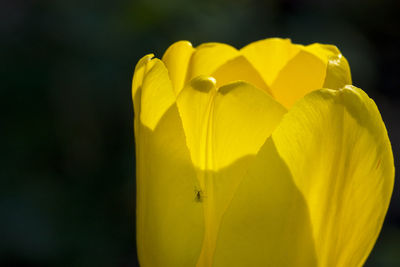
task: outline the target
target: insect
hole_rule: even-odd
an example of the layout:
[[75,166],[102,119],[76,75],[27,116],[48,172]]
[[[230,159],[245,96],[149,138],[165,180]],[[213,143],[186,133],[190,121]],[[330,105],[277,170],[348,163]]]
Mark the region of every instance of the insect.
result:
[[201,189],[197,188],[196,187],[194,191],[195,193],[195,201],[198,202],[202,202],[204,198],[204,193]]

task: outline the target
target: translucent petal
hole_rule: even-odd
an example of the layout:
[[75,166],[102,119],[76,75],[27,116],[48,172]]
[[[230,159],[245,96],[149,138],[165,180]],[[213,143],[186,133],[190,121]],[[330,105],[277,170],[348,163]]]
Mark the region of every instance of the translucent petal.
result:
[[149,54],[140,59],[137,64],[135,68],[132,84],[132,97],[134,105],[135,123],[134,125],[135,135],[137,130],[139,120],[138,119],[140,115],[141,90],[143,82],[144,77],[151,68],[154,63],[151,59],[155,56],[153,54]]
[[326,75],[324,83],[322,87],[332,89],[339,89],[347,85],[351,85],[352,83],[350,68],[348,63],[345,57],[344,57],[336,46],[316,43],[311,45],[304,47],[304,49],[319,57],[322,61],[327,63]]
[[179,114],[175,102],[175,97],[167,69],[161,61],[156,59],[147,62],[147,68],[141,67],[143,63],[139,62],[139,68],[143,68],[144,78],[142,78],[142,70],[135,73],[134,81],[135,95],[134,107],[140,113],[135,115],[136,173],[137,195],[137,243],[139,259],[141,266],[195,266],[201,250],[204,233],[204,221],[203,208],[196,199],[196,193],[199,187],[196,171],[191,161],[190,155],[185,142],[185,138]]
[[140,128],[140,134],[136,137],[137,153],[137,242],[139,260],[142,266],[164,266],[177,267],[195,266],[199,256],[202,245],[204,233],[204,222],[203,207],[196,199],[196,194],[199,187],[194,169],[187,149],[179,115],[174,104],[166,113],[160,121],[153,132],[142,124]]
[[269,138],[261,149],[257,156],[253,156],[250,160],[250,167],[244,172],[244,176],[229,206],[223,216],[217,240],[215,253],[214,266],[218,267],[231,266],[305,266],[309,267],[317,266],[311,225],[306,202],[297,188],[286,165],[279,156],[271,138]]
[[290,39],[271,38],[269,39],[261,40],[250,44],[242,48],[240,51],[258,71],[268,86],[271,86],[277,75],[281,69],[285,66],[287,62],[297,54],[300,50],[300,46],[291,43]]
[[297,187],[304,197],[309,209],[319,266],[361,266],[373,247],[383,222],[391,196],[394,178],[394,168],[391,147],[384,124],[374,102],[360,89],[350,86],[337,90],[325,89],[313,92],[298,102],[287,114],[272,136],[278,152],[288,166]]
[[272,93],[277,100],[286,107],[289,108],[299,99],[311,91],[321,88],[324,83],[327,65],[320,58],[305,50],[301,50],[291,59],[287,63],[279,73],[272,84],[271,89]]
[[195,266],[201,250],[204,234],[204,221],[203,208],[196,199],[197,190],[200,186],[197,179],[196,171],[191,161],[190,155],[185,142],[185,138],[179,114],[175,102],[175,97],[168,73],[162,61],[155,59],[152,67],[144,78],[142,86],[138,86],[136,95],[141,101],[135,101],[135,107],[140,103],[140,121],[136,118],[137,129],[135,133],[137,172],[137,243],[139,259],[142,266]]
[[140,119],[143,124],[152,130],[155,128],[158,122],[167,110],[173,105],[175,101],[175,97],[171,82],[168,75],[168,72],[163,62],[158,59],[153,59],[151,62],[154,64],[144,77],[143,81],[141,94],[140,115]]
[[221,218],[232,198],[237,186],[245,175],[249,163],[246,159],[251,155],[255,155],[287,111],[268,94],[245,82],[237,82],[221,87],[217,92],[213,78],[201,76],[192,80],[191,84],[183,90],[177,99],[178,108],[181,116],[187,143],[193,163],[198,169],[197,175],[200,186],[205,219],[205,236],[202,251],[197,266],[211,266],[215,244]]
[[213,74],[212,72],[212,77],[216,79],[216,84],[217,88],[229,83],[236,81],[244,81],[253,85],[254,86],[267,92],[271,95],[271,91],[258,72],[249,62],[244,56],[239,56],[232,59],[227,62],[219,67]]
[[250,154],[255,154],[279,122],[286,110],[268,94],[245,82],[236,82],[222,87],[217,91],[215,85],[215,80],[209,77],[201,76],[191,81],[190,86],[186,87],[177,98],[177,102],[184,128],[188,147],[195,165],[200,169],[217,170],[228,165],[238,159]]
[[187,81],[189,81],[193,78],[201,75],[205,76],[209,76],[219,67],[228,61],[238,56],[240,52],[235,48],[229,45],[220,43],[205,43],[197,47],[192,57],[191,62],[189,67]]
[[137,92],[141,86],[142,86],[144,77],[153,65],[151,61],[151,60],[154,56],[154,54],[148,54],[140,59],[137,64],[135,68],[132,84],[132,94],[133,100],[135,97]]
[[186,77],[188,68],[192,55],[195,50],[190,42],[186,41],[180,41],[173,44],[167,49],[162,58],[162,60],[167,68],[169,73],[172,84],[176,95],[180,92],[185,85],[186,81]]
[[335,46],[329,45],[325,45],[316,43],[308,46],[300,46],[300,51],[288,61],[278,74],[270,87],[273,95],[280,103],[289,108],[298,100],[310,92],[322,88],[339,89],[348,84],[351,84],[351,78],[350,69],[346,59],[342,56],[340,52]]

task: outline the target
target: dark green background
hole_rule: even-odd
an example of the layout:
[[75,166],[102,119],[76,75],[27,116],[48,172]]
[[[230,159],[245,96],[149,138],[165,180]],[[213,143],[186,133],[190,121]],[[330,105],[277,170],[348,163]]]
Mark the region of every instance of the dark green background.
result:
[[[387,126],[392,143],[397,170],[400,157],[400,104],[399,91],[400,34],[399,1],[308,1],[304,0],[290,1],[221,0],[211,1],[166,0],[96,1],[42,1],[4,0],[0,5],[1,86],[0,125],[0,266],[136,266],[134,222],[134,205],[135,199],[133,117],[131,98],[131,81],[134,67],[139,58],[153,51],[158,58],[170,44],[178,40],[187,39],[195,45],[210,41],[227,42],[239,48],[253,41],[269,37],[290,37],[294,42],[306,44],[316,42],[336,44],[348,59],[352,70],[354,84],[364,89],[376,102]],[[400,189],[397,181],[390,209],[381,235],[366,266],[400,266]]]

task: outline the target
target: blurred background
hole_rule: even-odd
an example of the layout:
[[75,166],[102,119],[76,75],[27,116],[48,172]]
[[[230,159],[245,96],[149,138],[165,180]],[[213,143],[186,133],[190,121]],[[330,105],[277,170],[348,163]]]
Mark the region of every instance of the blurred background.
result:
[[[271,0],[267,1],[245,0],[210,0],[195,1],[179,0],[65,1],[3,0],[0,5],[0,40],[1,78],[0,133],[1,137],[0,170],[0,266],[137,266],[135,239],[135,196],[133,118],[131,99],[131,82],[135,64],[144,55],[153,51],[158,58],[171,43],[185,38],[195,44],[212,41],[229,43],[239,48],[253,41],[269,37],[290,37],[293,42],[305,44],[316,42],[335,44],[349,60],[355,85],[362,88],[376,101],[388,129],[394,152],[396,168],[400,171],[400,98],[398,92],[400,88],[399,68],[400,56],[400,1],[378,0],[352,1]],[[398,175],[390,208],[382,232],[366,266],[400,266],[400,180]]]

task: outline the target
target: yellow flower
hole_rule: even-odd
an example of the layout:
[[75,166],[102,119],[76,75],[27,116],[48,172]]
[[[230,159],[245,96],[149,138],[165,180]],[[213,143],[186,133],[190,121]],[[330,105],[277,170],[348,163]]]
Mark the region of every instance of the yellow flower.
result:
[[375,103],[361,90],[351,85],[350,69],[346,60],[335,46],[319,44],[305,46],[293,44],[287,39],[274,38],[254,42],[239,50],[222,43],[206,43],[195,48],[187,41],[177,42],[168,48],[161,60],[148,54],[137,63],[133,80],[132,93],[134,102],[137,174],[137,247],[141,266],[169,267],[276,266],[361,266],[365,261],[377,238],[389,204],[394,181],[394,165],[390,142],[385,127]]

